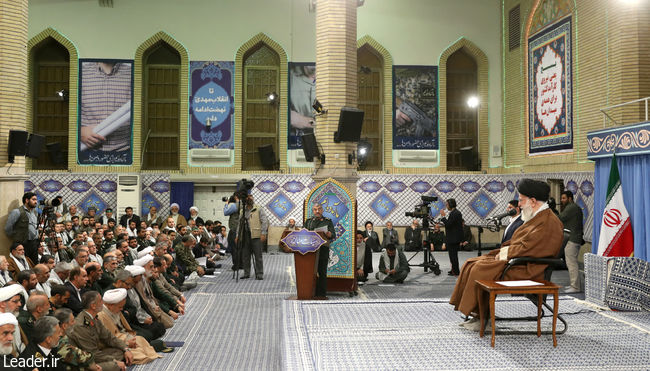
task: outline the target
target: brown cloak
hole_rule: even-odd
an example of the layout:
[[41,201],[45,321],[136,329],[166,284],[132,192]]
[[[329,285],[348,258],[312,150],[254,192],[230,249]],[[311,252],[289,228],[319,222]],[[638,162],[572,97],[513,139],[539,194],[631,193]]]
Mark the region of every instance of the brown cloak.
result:
[[[518,257],[535,257],[539,258],[556,257],[562,245],[563,235],[563,224],[549,208],[541,211],[530,220],[521,225],[514,233],[511,239],[505,243],[502,248],[508,247],[507,259]],[[500,278],[508,260],[498,260],[499,253],[501,249],[497,249],[484,256],[468,259],[463,265],[455,287],[450,299],[450,304],[454,305],[454,308],[469,316],[471,312],[478,313],[478,300],[476,292],[476,280],[495,280]],[[504,280],[514,280],[527,279],[538,280],[543,279],[543,272],[547,266],[536,264],[528,264],[526,265],[516,266],[508,270]]]

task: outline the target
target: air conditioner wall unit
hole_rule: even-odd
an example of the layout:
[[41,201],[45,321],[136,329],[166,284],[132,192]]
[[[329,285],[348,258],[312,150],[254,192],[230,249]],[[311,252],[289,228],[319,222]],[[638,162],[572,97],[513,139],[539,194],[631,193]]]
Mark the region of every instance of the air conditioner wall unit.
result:
[[116,220],[120,217],[125,214],[126,207],[132,207],[134,214],[141,215],[141,180],[139,175],[118,175],[117,187],[117,191]]
[[233,155],[234,151],[227,148],[219,148],[215,149],[207,148],[199,148],[189,150],[189,159],[190,165],[199,166],[231,166],[234,158]]
[[394,166],[409,167],[435,167],[439,165],[438,160],[438,150],[393,150],[393,160]]

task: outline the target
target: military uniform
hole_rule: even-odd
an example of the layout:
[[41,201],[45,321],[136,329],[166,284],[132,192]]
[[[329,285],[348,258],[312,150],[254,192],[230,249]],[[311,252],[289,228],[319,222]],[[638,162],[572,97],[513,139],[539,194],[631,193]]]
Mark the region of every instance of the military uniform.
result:
[[107,371],[120,370],[115,361],[124,361],[124,352],[129,349],[125,343],[117,338],[108,330],[104,326],[98,319],[92,317],[88,312],[84,310],[77,315],[71,332],[69,336],[72,343],[82,349],[95,355],[95,362],[102,367],[102,370]]
[[116,243],[114,239],[110,239],[112,240],[105,240],[103,243],[102,242],[100,255],[104,256],[103,255],[108,252],[115,248]]
[[26,360],[35,359],[44,360],[39,362],[38,371],[45,371],[66,370],[62,362],[59,358],[56,353],[57,349],[55,348],[51,349],[50,353],[46,356],[42,350],[34,343],[28,345],[24,351],[20,354],[19,358]]
[[[327,270],[329,259],[329,241],[322,245],[319,250],[318,263],[318,276],[316,285],[315,296],[318,297],[325,297],[327,289]],[[307,219],[304,224],[305,228],[312,231],[326,226],[328,231],[330,232],[333,240],[336,235],[333,223],[331,219],[324,217],[319,218],[313,217]]]
[[137,248],[138,252],[148,247],[156,245],[155,244],[155,243],[145,238],[141,238],[139,236],[136,240],[138,246]]
[[36,320],[33,315],[29,312],[21,309],[17,318],[20,327],[25,334],[29,343],[33,342],[32,341],[34,324]]
[[174,249],[176,253],[176,260],[183,268],[183,274],[188,275],[193,272],[197,270],[198,264],[192,253],[190,249],[184,246],[182,242],[181,242],[174,245]]
[[63,336],[59,341],[59,343],[55,351],[62,363],[62,370],[78,370],[82,371],[88,369],[88,367],[95,363],[93,355],[71,344],[68,336]]

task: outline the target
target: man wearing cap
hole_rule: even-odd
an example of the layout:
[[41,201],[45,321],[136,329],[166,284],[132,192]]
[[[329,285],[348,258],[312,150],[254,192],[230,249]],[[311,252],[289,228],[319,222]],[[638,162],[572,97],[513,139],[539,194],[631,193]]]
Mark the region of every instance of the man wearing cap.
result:
[[174,223],[174,224],[177,228],[181,226],[186,226],[187,222],[184,216],[180,214],[179,213],[179,205],[176,203],[172,203],[170,206],[170,213],[169,217],[173,219]]
[[145,364],[162,357],[156,353],[156,350],[142,337],[136,335],[121,312],[126,302],[127,294],[127,290],[123,288],[108,290],[103,296],[104,305],[102,311],[98,313],[97,317],[108,331],[128,345],[133,355],[133,364]]
[[195,221],[195,225],[204,224],[205,224],[203,219],[202,218],[198,216],[199,211],[198,207],[194,206],[191,206],[189,210],[190,214],[190,219]]
[[123,270],[118,271],[116,275],[115,288],[123,288],[127,290],[127,296],[125,305],[122,311],[122,313],[133,330],[139,335],[143,337],[150,342],[163,336],[166,331],[164,325],[153,318],[141,304],[140,298],[137,293],[133,288],[135,276],[139,276],[144,273],[144,268],[137,266],[128,266]]
[[129,206],[125,208],[125,214],[120,217],[119,224],[125,228],[129,226],[131,220],[135,221],[138,226],[140,222],[140,217],[133,212],[133,208]]
[[[522,179],[517,186],[519,194],[519,204],[521,208],[523,224],[514,233],[511,239],[505,242],[500,249],[493,250],[489,253],[480,257],[468,259],[463,266],[450,300],[450,304],[454,305],[454,309],[460,311],[466,315],[474,315],[473,319],[465,323],[464,327],[475,331],[479,331],[480,323],[475,315],[478,313],[477,280],[494,280],[500,277],[508,260],[517,257],[526,256],[540,258],[556,257],[562,245],[563,233],[562,224],[558,218],[549,208],[546,202],[549,196],[550,188],[547,183],[530,179]],[[546,265],[529,264],[525,266],[517,266],[509,269],[504,279],[509,280],[530,279],[535,280],[542,279]]]
[[101,321],[97,320],[97,315],[103,308],[103,303],[102,298],[98,292],[94,291],[85,292],[82,299],[83,311],[75,317],[75,322],[69,337],[72,343],[76,346],[94,355],[96,361],[101,367],[103,371],[115,371],[120,370],[124,371],[126,367],[131,365],[133,358],[130,348],[121,340],[117,338],[109,331],[104,326]]
[[0,355],[2,355],[2,360],[3,370],[19,370],[18,368],[10,367],[4,366],[10,363],[16,354],[14,350],[13,343],[15,330],[19,326],[15,316],[10,313],[0,313]]
[[[24,289],[19,284],[13,284],[11,285],[0,288],[0,313],[10,314],[16,318],[19,314],[20,308],[22,304],[21,299],[21,295],[23,295]],[[13,338],[14,356],[16,356],[23,351],[28,341],[26,334],[23,331],[18,324],[16,319],[16,325],[14,331]]]
[[[153,257],[149,255],[137,260],[133,264],[144,269],[142,274],[137,275],[132,272],[134,279],[134,289],[138,296],[141,304],[156,320],[161,322],[166,328],[171,328],[174,324],[174,320],[170,314],[163,311],[156,301],[147,278],[151,275],[151,270],[153,266]],[[148,268],[150,272],[146,272]]]

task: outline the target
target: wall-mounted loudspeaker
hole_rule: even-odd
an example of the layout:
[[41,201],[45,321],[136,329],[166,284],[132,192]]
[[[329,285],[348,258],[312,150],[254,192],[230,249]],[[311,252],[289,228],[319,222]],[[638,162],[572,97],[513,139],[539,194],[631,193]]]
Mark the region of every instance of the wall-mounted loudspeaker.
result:
[[38,158],[40,155],[45,143],[45,137],[41,135],[31,134],[30,137],[27,148],[26,156],[32,158]]
[[9,130],[8,153],[8,161],[13,164],[14,160],[14,156],[23,156],[26,154],[27,148],[28,132],[24,131],[16,130]]

